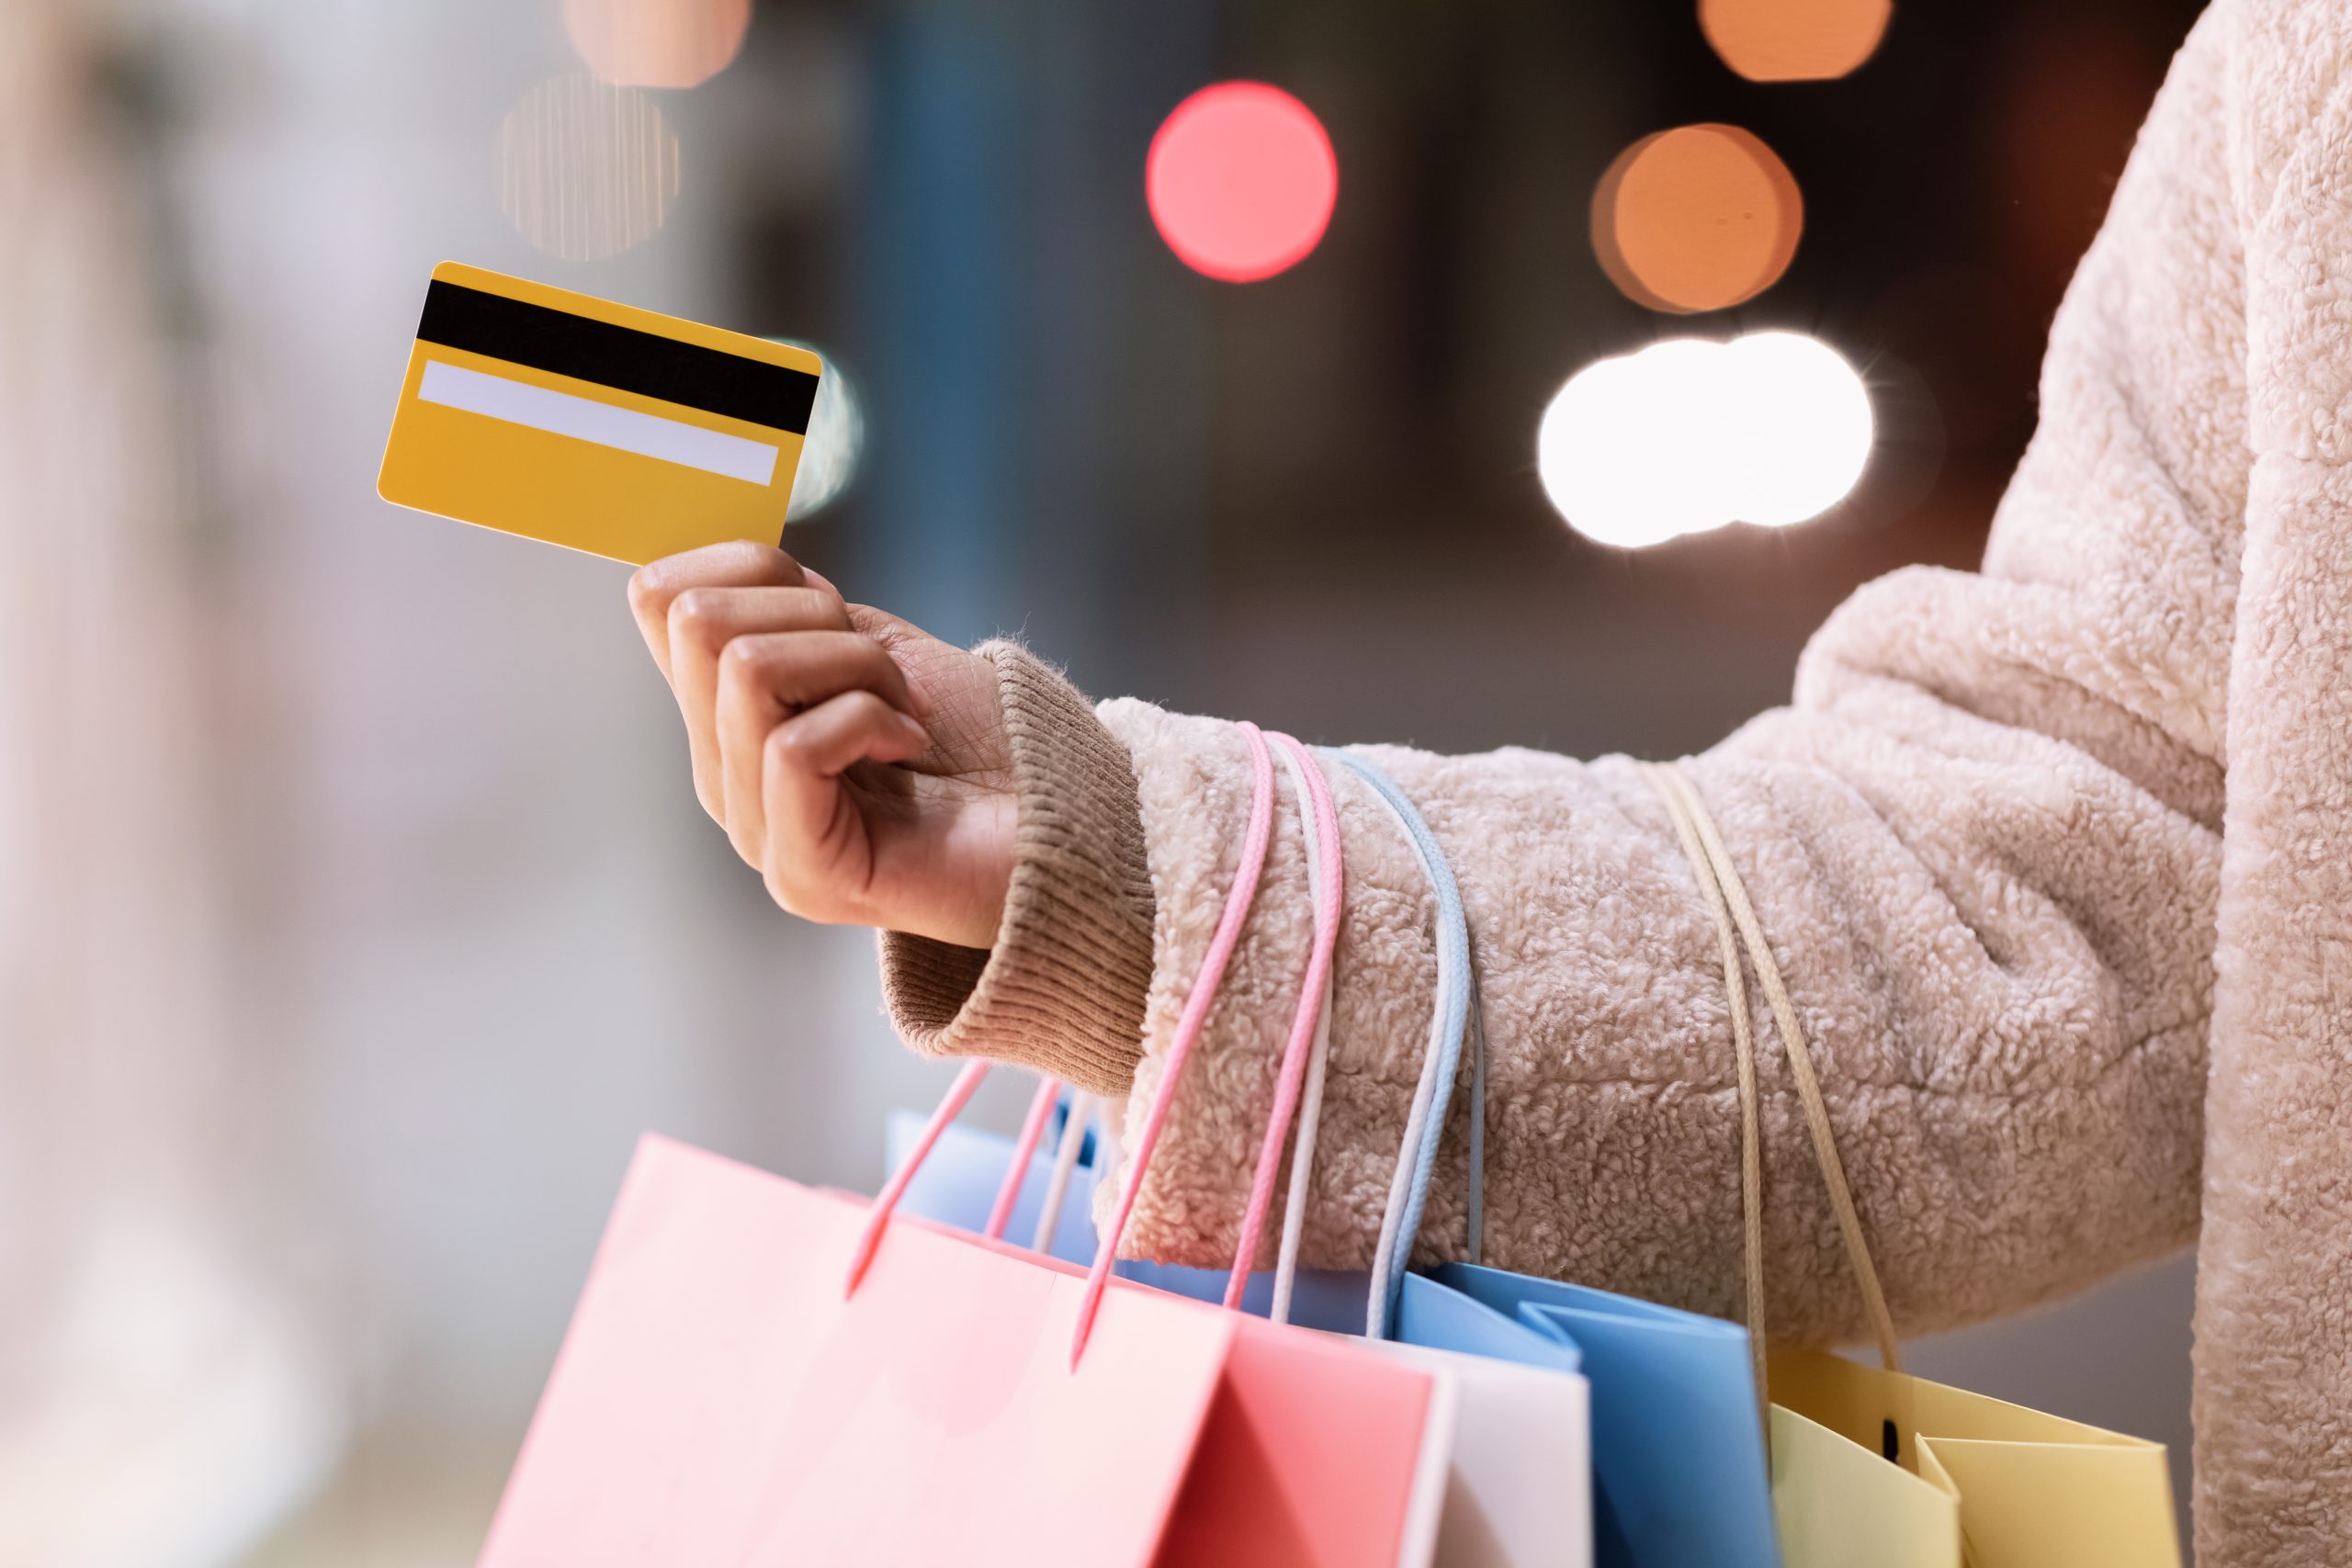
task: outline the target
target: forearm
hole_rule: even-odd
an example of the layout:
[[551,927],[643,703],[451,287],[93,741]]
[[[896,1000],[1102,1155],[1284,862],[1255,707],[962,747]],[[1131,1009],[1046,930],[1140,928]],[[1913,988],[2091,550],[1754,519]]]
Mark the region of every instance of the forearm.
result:
[[[1945,745],[1895,741],[1830,715],[1774,715],[1692,765],[1793,989],[1888,1292],[1906,1329],[1962,1320],[2034,1301],[2184,1240],[2193,1226],[2211,835],[2062,746],[1944,713]],[[1421,806],[1460,880],[1480,968],[1490,1044],[1486,1194],[1489,1261],[1736,1316],[1741,1217],[1731,1033],[1714,927],[1660,803],[1632,764],[1510,752],[1455,759],[1385,747],[1372,752]],[[1426,886],[1416,860],[1362,785],[1335,773],[1348,862],[1330,1072],[1306,1240],[1310,1261],[1342,1267],[1366,1262],[1425,1039],[1434,972]],[[1180,1096],[1129,1240],[1136,1251],[1206,1265],[1226,1262],[1310,926],[1295,813],[1285,804],[1257,912]],[[1138,1088],[1147,1091],[1230,873],[1245,774],[1228,727],[1116,703],[1105,714],[1136,755],[1158,899],[1156,973]],[[1857,1307],[1780,1046],[1760,997],[1771,1325],[1777,1337],[1830,1337],[1853,1330]],[[1466,1091],[1457,1096],[1421,1239],[1425,1257],[1459,1256],[1464,1232]],[[1883,815],[1869,796],[1891,792],[1905,800]]]
[[[1691,765],[1790,982],[1890,1298],[1907,1330],[1981,1316],[2038,1300],[2186,1240],[2193,1228],[2216,835],[2195,810],[2211,764],[2085,698],[2052,706],[2091,748],[1973,714],[1960,700],[2018,682],[2013,662],[1928,647],[1945,697],[1896,672],[1922,613],[1957,626],[2007,612],[2005,586],[1956,575],[1888,584],[1825,634],[1808,662],[1804,707],[1769,715]],[[1736,1316],[1741,1223],[1732,1041],[1714,926],[1659,801],[1633,765],[1511,751],[1459,759],[1382,747],[1374,754],[1420,805],[1459,877],[1480,968],[1488,1031],[1487,1258],[1509,1266]],[[1096,728],[1074,693],[1018,649],[997,650],[1024,800],[1022,863],[999,948],[986,954],[887,937],[891,1006],[919,1045],[1019,1061],[1111,1091],[1146,1099],[1232,874],[1247,795],[1243,746],[1230,725],[1117,701]],[[1434,1002],[1430,897],[1418,862],[1363,784],[1333,769],[1347,860],[1329,1083],[1306,1241],[1311,1262],[1358,1267],[1368,1261]],[[1133,1251],[1205,1266],[1227,1263],[1311,931],[1299,818],[1285,795],[1255,913],[1180,1095],[1129,1237]],[[1759,995],[1770,1304],[1777,1337],[1835,1338],[1855,1328],[1857,1304],[1777,1037]],[[1457,1096],[1421,1238],[1424,1258],[1459,1256],[1464,1222],[1467,1092]],[[2093,757],[2093,750],[2138,757],[2135,777]],[[1102,775],[1108,761],[1132,767],[1130,795]]]

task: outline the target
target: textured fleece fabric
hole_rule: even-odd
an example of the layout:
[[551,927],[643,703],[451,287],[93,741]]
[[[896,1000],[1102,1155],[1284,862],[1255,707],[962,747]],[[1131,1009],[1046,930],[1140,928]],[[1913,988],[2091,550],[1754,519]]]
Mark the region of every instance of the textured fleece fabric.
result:
[[[1999,509],[1980,573],[1909,569],[1860,590],[1823,628],[1802,659],[1793,699],[1689,764],[1750,891],[1810,1038],[1854,1191],[1899,1325],[1914,1334],[2027,1306],[2193,1240],[2204,1223],[2198,1312],[2198,1543],[2207,1568],[2301,1568],[2352,1560],[2352,1047],[2333,970],[2352,961],[2352,8],[2335,0],[2220,0],[2185,44],[2052,332],[2038,433]],[[1712,920],[1660,805],[1626,759],[1583,762],[1517,750],[1464,758],[1369,750],[1417,800],[1457,871],[1478,954],[1492,1053],[1486,1204],[1488,1260],[1732,1317],[1739,1312],[1738,1141],[1729,1028]],[[1361,784],[1335,770],[1347,851],[1329,1087],[1308,1215],[1308,1262],[1367,1262],[1423,1045],[1432,990],[1431,901],[1412,854]],[[1284,799],[1266,883],[1142,1192],[1129,1250],[1203,1265],[1227,1259],[1310,935],[1299,821]],[[1099,715],[1131,756],[1153,897],[1149,975],[1129,1123],[1157,1088],[1170,1032],[1232,875],[1247,795],[1244,745],[1228,725],[1118,700]],[[1767,1310],[1777,1339],[1852,1339],[1861,1315],[1768,1010],[1753,998],[1763,1055]],[[1418,1258],[1453,1257],[1464,1242],[1464,1095],[1456,1095]],[[956,1025],[969,1048],[1036,1058],[988,1012],[984,978]],[[1096,820],[1069,832],[1089,863],[1112,862],[1120,825]]]
[[2230,758],[2197,1316],[2198,1540],[2207,1568],[2352,1562],[2352,1017],[2335,971],[2352,980],[2352,10],[2336,0],[2234,0],[2199,28],[2205,55],[2220,55],[2229,191],[2243,254],[2250,474],[2228,691]]

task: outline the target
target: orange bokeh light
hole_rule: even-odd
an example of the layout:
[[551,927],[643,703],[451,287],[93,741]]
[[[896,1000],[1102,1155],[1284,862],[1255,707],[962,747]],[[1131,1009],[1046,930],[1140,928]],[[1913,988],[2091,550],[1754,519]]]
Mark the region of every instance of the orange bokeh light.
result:
[[563,0],[565,28],[581,58],[600,79],[621,85],[659,88],[695,87],[729,65],[741,49],[750,17],[750,0]]
[[1703,32],[1724,62],[1744,78],[1762,82],[1832,79],[1845,75],[1865,62],[1877,49],[1892,16],[1892,0],[1699,0],[1699,19]]
[[1687,313],[1725,309],[1756,296],[1779,279],[1793,256],[1804,220],[1798,186],[1781,159],[1756,136],[1735,126],[1704,123],[1655,133],[1623,151],[1600,179],[1592,202],[1592,237],[1597,255],[1611,280],[1631,299],[1655,310]]

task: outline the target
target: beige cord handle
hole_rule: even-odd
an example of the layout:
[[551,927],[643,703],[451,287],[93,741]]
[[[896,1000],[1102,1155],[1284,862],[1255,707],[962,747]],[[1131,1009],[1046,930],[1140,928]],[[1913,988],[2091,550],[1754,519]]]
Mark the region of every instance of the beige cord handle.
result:
[[1690,813],[1679,791],[1679,777],[1662,764],[1644,763],[1644,770],[1665,803],[1677,835],[1716,922],[1726,995],[1733,1028],[1741,1124],[1741,1186],[1744,1234],[1746,1318],[1760,1409],[1767,1403],[1764,1283],[1762,1269],[1760,1134],[1755,1042],[1737,939],[1724,899]]
[[1742,1187],[1746,1282],[1750,1337],[1761,1398],[1764,1388],[1764,1314],[1762,1264],[1760,1131],[1753,1027],[1735,942],[1735,929],[1770,1006],[1807,1120],[1816,1157],[1884,1367],[1900,1371],[1899,1344],[1839,1155],[1814,1066],[1794,1008],[1749,898],[1703,800],[1678,763],[1649,763],[1644,770],[1662,798],[1717,925],[1735,1038],[1742,1118]]

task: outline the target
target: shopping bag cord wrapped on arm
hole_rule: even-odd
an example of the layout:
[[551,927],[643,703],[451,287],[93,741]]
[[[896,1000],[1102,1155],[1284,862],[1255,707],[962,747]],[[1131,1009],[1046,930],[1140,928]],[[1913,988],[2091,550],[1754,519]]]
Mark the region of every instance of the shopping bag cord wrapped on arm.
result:
[[[1290,735],[1276,733],[1272,738],[1310,829],[1303,836],[1314,908],[1313,937],[1306,976],[1280,1066],[1274,1099],[1244,1211],[1224,1305],[1238,1308],[1272,1201],[1284,1135],[1313,1077],[1319,1106],[1320,1068],[1327,1052],[1333,960],[1344,899],[1344,854],[1329,783],[1306,747]],[[1287,1314],[1289,1280],[1278,1271],[1273,1318],[1281,1322]],[[1303,1183],[1311,1157],[1293,1172],[1294,1184]],[[1294,1193],[1290,1210],[1303,1213],[1300,1193]]]
[[[1434,837],[1403,790],[1377,766],[1348,752],[1328,753],[1370,784],[1419,859],[1437,903],[1437,987],[1431,1011],[1430,1034],[1405,1128],[1402,1146],[1375,1247],[1366,1334],[1383,1338],[1396,1305],[1415,1239],[1419,1234],[1445,1119],[1445,1108],[1453,1091],[1469,1007],[1471,961],[1467,922],[1455,877]],[[1472,1109],[1472,1192],[1481,1185],[1483,1105]]]
[[1201,1032],[1227,964],[1239,942],[1262,873],[1271,839],[1273,763],[1264,736],[1259,728],[1245,721],[1238,726],[1250,748],[1251,761],[1251,799],[1238,871],[1170,1046],[1160,1085],[1151,1103],[1121,1185],[1113,1220],[1101,1235],[1078,1317],[1071,1351],[1073,1364],[1083,1352],[1123,1233],[1131,1215],[1193,1045]]
[[1805,1113],[1815,1151],[1884,1367],[1900,1371],[1899,1344],[1836,1143],[1802,1027],[1743,884],[1698,790],[1678,764],[1645,764],[1645,772],[1663,800],[1718,927],[1724,956],[1726,998],[1734,1030],[1741,1104],[1743,1230],[1749,1330],[1762,1393],[1765,1333],[1760,1181],[1761,1156],[1754,1032],[1734,934],[1745,947],[1772,1011]]
[[[1794,1008],[1740,876],[1698,791],[1677,763],[1646,764],[1719,928],[1743,1101],[1742,1192],[1749,1327],[1774,1466],[1774,1499],[1784,1555],[1804,1568],[1901,1564],[1905,1568],[2166,1568],[2179,1560],[2163,1449],[1901,1374],[1896,1340]],[[1757,1139],[1755,1038],[1738,953],[1742,947],[1773,1013],[1885,1371],[1878,1371],[1817,1351],[1766,1354]]]
[[[1325,967],[1303,1092],[1295,1112],[1297,1122],[1269,1314],[1275,1323],[1289,1321],[1314,1165],[1329,1062],[1335,985],[1333,968]],[[1300,810],[1311,819],[1314,829],[1303,839],[1309,895],[1322,919],[1329,897],[1337,899],[1328,909],[1334,950],[1344,903],[1344,863],[1336,805],[1319,761],[1304,747],[1285,746],[1281,755]],[[1257,1238],[1245,1233],[1236,1254],[1254,1256]],[[1270,1118],[1269,1138],[1280,1142],[1283,1117]]]

